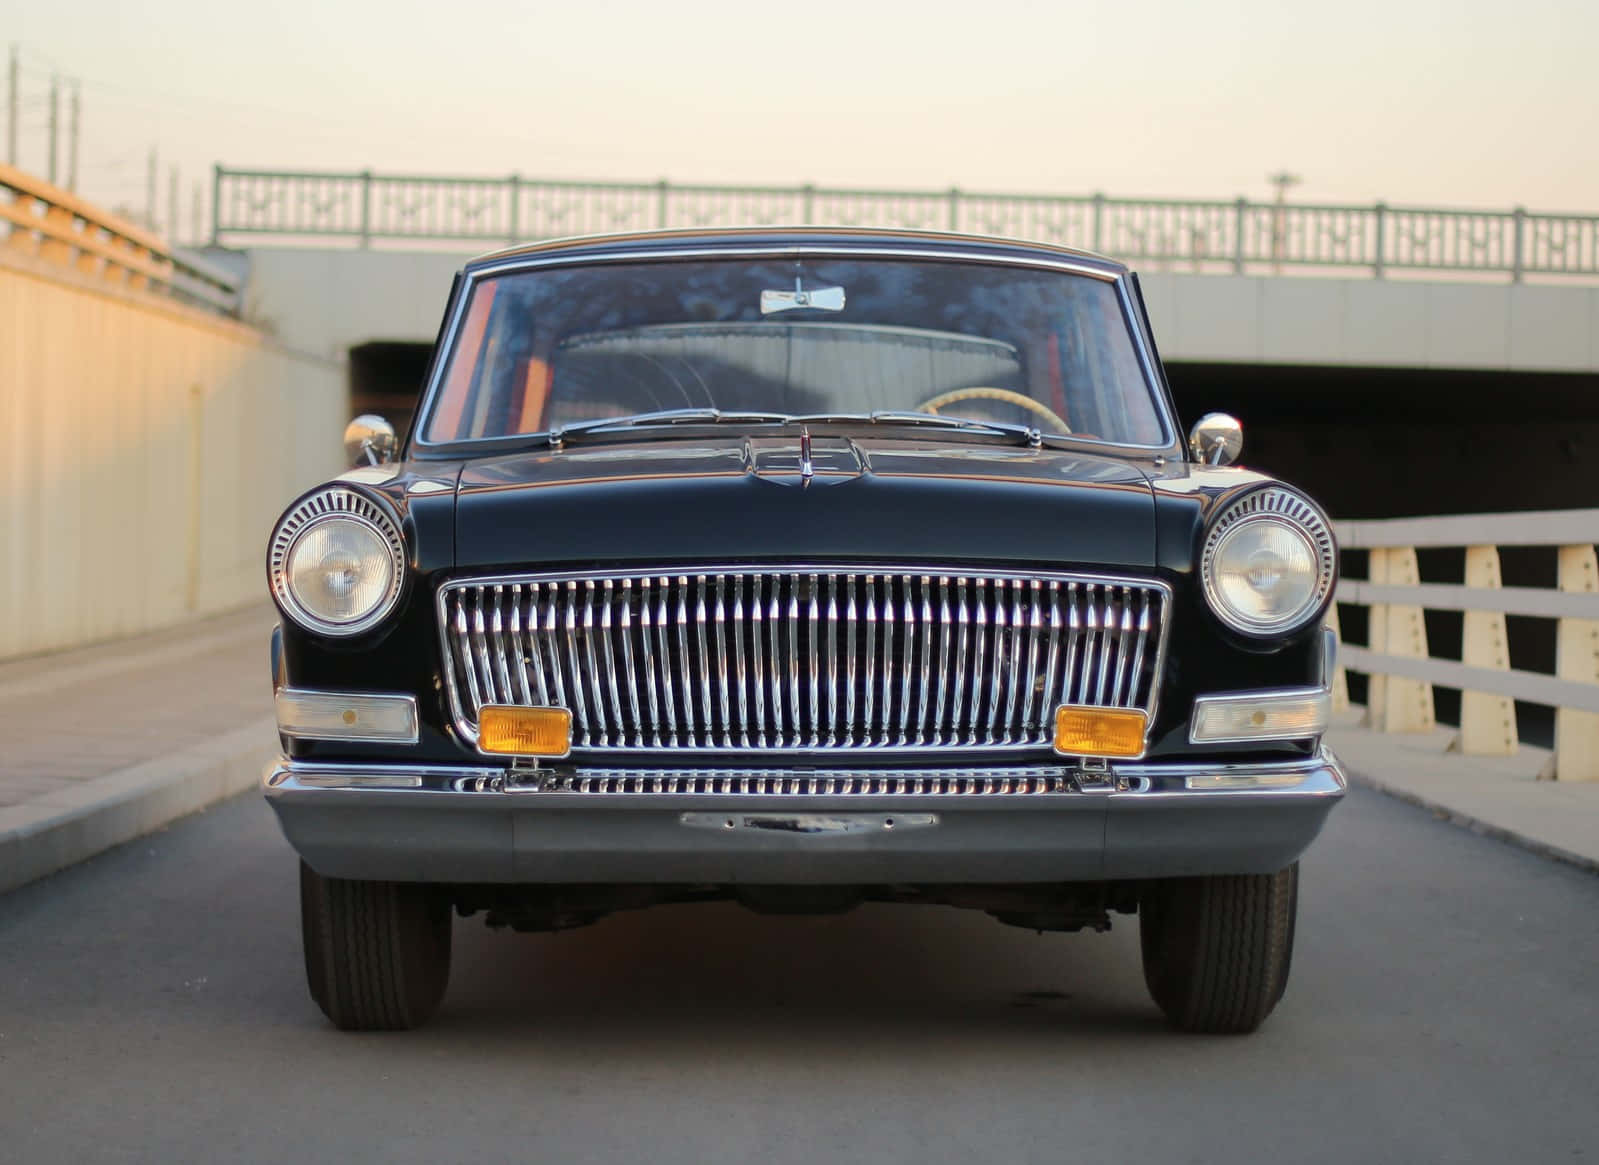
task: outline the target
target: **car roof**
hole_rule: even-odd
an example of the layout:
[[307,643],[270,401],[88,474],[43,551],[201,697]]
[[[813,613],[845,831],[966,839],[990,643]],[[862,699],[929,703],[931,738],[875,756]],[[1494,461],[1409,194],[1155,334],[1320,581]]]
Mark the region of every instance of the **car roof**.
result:
[[811,226],[807,227],[749,227],[647,231],[557,239],[506,248],[473,258],[465,267],[467,274],[484,267],[505,268],[519,258],[546,260],[556,257],[604,258],[623,253],[655,252],[666,258],[677,252],[730,249],[793,247],[805,251],[872,251],[914,246],[917,251],[941,251],[996,260],[1069,259],[1076,265],[1096,268],[1113,277],[1127,273],[1125,264],[1086,250],[1038,242],[988,236],[929,231],[861,227]]

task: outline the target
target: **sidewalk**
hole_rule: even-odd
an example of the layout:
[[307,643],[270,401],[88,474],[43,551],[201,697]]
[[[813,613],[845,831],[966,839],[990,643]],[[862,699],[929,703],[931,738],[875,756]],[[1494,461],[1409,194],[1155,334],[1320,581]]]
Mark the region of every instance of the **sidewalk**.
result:
[[[278,746],[271,711],[267,641],[276,612],[266,603],[141,637],[0,664],[0,893],[162,827],[172,820],[251,787]],[[1356,781],[1423,807],[1465,827],[1599,873],[1599,783],[1536,782],[1548,752],[1526,747],[1514,758],[1470,758],[1446,751],[1453,733],[1443,730],[1424,736],[1378,735],[1359,728],[1359,709],[1338,717],[1328,739]]]
[[1456,730],[1441,728],[1427,735],[1376,734],[1359,727],[1363,708],[1335,715],[1327,740],[1355,781],[1427,809],[1461,826],[1599,874],[1599,782],[1537,781],[1536,776],[1549,759],[1549,751],[1524,744],[1514,757],[1469,757],[1448,750]]
[[268,637],[276,618],[271,606],[265,603],[148,635],[0,664],[0,891],[20,885],[146,833],[252,785],[277,746],[271,707]]

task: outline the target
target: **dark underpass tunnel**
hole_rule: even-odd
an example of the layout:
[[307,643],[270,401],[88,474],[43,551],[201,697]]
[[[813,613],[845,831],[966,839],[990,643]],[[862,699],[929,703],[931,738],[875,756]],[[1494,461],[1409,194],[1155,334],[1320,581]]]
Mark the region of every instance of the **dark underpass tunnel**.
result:
[[[1391,517],[1599,507],[1599,375],[1173,363],[1166,366],[1184,429],[1207,410],[1231,412],[1244,423],[1244,463],[1305,487],[1336,519],[1378,519]],[[1551,620],[1509,616],[1506,627],[1511,668],[1551,674],[1555,661],[1555,625]],[[1505,586],[1553,587],[1556,582],[1556,550],[1550,546],[1501,548],[1502,579]],[[1459,612],[1428,610],[1425,615],[1429,652],[1436,657],[1460,660],[1464,622]],[[1459,584],[1465,580],[1462,548],[1418,550],[1421,582]],[[1552,711],[1545,706],[1516,703],[1522,739],[1547,746],[1552,735]],[[1361,606],[1339,604],[1344,636],[1349,643],[1368,643],[1367,613]],[[1460,692],[1434,685],[1438,721],[1458,725]],[[1367,553],[1344,552],[1344,573],[1365,578]],[[1364,700],[1364,677],[1350,675],[1352,699]]]
[[373,341],[352,348],[349,353],[349,383],[352,414],[373,413],[387,418],[401,437],[407,432],[418,401],[433,348],[431,343],[388,341]]
[[1599,374],[1580,374],[1218,364],[1171,362],[1166,367],[1185,430],[1206,411],[1231,412],[1244,423],[1243,463],[1297,483],[1321,501],[1335,519],[1348,519],[1595,507],[1599,499]]

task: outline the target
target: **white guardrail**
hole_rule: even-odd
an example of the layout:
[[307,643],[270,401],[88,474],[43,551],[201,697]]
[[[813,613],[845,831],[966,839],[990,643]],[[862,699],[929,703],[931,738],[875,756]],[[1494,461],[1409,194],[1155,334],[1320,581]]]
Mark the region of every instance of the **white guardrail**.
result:
[[[1370,675],[1366,725],[1377,732],[1430,733],[1435,727],[1433,684],[1462,690],[1458,750],[1469,755],[1511,755],[1518,747],[1515,699],[1555,708],[1554,754],[1543,776],[1567,780],[1599,780],[1599,569],[1594,546],[1599,540],[1599,509],[1457,516],[1337,523],[1342,548],[1369,551],[1368,579],[1341,579],[1337,601],[1369,610],[1368,645],[1342,645],[1334,692],[1334,707],[1349,706],[1344,668]],[[1556,620],[1556,669],[1554,675],[1510,669],[1506,615]],[[1557,588],[1503,587],[1501,581],[1499,547],[1556,547],[1558,558]],[[1463,612],[1462,660],[1435,658],[1429,653],[1424,610]],[[1417,563],[1417,549],[1464,548],[1466,581],[1461,585],[1421,583]],[[1337,605],[1329,612],[1330,625],[1338,631]]]

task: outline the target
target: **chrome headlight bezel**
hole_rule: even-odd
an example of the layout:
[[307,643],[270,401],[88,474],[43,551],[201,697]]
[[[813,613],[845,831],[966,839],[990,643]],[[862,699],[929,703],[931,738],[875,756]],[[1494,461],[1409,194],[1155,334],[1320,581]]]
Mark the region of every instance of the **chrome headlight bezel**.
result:
[[[398,525],[385,508],[364,494],[345,486],[328,486],[311,493],[293,505],[280,520],[270,540],[267,565],[270,589],[282,610],[301,626],[320,635],[346,639],[367,632],[387,619],[399,602],[405,579],[405,549]],[[342,622],[329,620],[310,612],[295,594],[287,568],[296,545],[310,531],[331,520],[351,521],[367,528],[386,546],[391,559],[390,583],[378,603],[358,618]]]
[[[1270,484],[1250,491],[1222,505],[1206,532],[1200,556],[1200,578],[1206,601],[1215,617],[1230,630],[1252,638],[1272,638],[1292,634],[1315,622],[1329,604],[1337,579],[1337,548],[1330,523],[1319,507],[1298,491],[1279,484]],[[1228,535],[1248,524],[1265,522],[1280,525],[1304,538],[1315,564],[1315,577],[1308,599],[1288,615],[1272,620],[1255,619],[1229,605],[1217,584],[1217,552]]]

